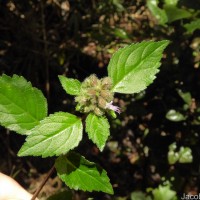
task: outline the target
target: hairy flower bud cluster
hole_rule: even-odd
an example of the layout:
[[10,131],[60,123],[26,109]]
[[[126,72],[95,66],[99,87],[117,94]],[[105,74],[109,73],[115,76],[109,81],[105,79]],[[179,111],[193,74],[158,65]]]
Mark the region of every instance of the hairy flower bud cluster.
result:
[[90,76],[84,80],[81,86],[80,94],[74,98],[77,103],[76,110],[85,113],[93,112],[95,114],[99,116],[101,116],[105,113],[106,109],[110,109],[106,106],[108,106],[111,101],[112,103],[113,97],[114,99],[112,90],[111,92],[112,83],[111,78],[107,77],[100,79],[97,78],[95,74]]

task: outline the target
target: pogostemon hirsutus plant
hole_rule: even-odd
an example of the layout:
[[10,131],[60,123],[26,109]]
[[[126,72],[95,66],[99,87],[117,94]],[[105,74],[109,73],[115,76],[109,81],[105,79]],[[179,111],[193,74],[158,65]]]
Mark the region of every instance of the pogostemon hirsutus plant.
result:
[[63,76],[58,76],[63,88],[68,94],[73,95],[76,103],[76,110],[85,115],[82,119],[75,115],[65,112],[58,112],[48,115],[47,106],[47,101],[41,91],[35,88],[21,76],[15,75],[11,77],[4,74],[0,78],[0,124],[5,127],[19,134],[26,135],[26,141],[18,152],[18,156],[40,156],[44,158],[54,156],[58,157],[55,161],[55,167],[58,175],[66,184],[69,188],[77,190],[78,189],[85,191],[101,191],[109,194],[113,194],[113,189],[109,179],[105,170],[95,163],[89,161],[84,157],[72,150],[77,147],[82,139],[83,131],[87,133],[89,138],[96,144],[98,148],[102,151],[110,134],[110,126],[107,117],[111,116],[116,118],[116,114],[121,112],[119,107],[113,103],[114,93],[132,94],[140,92],[153,82],[161,64],[160,61],[162,57],[163,51],[169,42],[166,40],[156,42],[148,41],[133,44],[120,49],[112,56],[108,66],[108,77],[99,78],[93,74],[86,78],[82,83],[78,80]]

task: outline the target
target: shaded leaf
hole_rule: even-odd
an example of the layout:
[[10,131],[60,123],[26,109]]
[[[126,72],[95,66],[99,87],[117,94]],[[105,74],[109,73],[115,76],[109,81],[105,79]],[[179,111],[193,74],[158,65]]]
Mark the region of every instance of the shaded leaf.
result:
[[67,113],[62,112],[58,112],[51,115],[40,122],[40,124],[30,131],[30,135],[26,138],[26,142],[24,144],[21,148],[18,154],[20,156],[40,156],[45,157],[52,156],[56,156],[67,153],[71,149],[75,148],[79,143],[82,138],[82,128],[83,130],[81,119],[80,119],[74,115]]
[[170,5],[166,5],[165,4],[164,9],[166,13],[168,18],[168,22],[170,23],[174,21],[182,19],[191,17],[191,13],[186,10],[175,7],[177,6]]
[[108,74],[111,78],[113,83],[113,92],[124,93],[130,94],[133,93],[137,93],[145,89],[148,85],[152,83],[155,78],[155,74],[159,71],[158,69],[160,65],[160,60],[162,56],[162,52],[169,43],[168,41],[164,40],[157,42],[149,41],[133,44],[124,48],[118,50],[112,57],[109,63],[108,68]]
[[144,193],[140,191],[134,191],[136,192],[132,192],[131,195],[131,200],[151,200],[151,197],[150,196],[146,196],[145,193]]
[[81,83],[76,79],[68,78],[64,76],[60,76],[62,75],[58,76],[60,81],[63,88],[66,92],[67,94],[74,95],[78,95],[80,93]]
[[5,75],[0,76],[0,124],[5,127],[18,133],[23,134],[29,134],[26,132],[39,124],[39,121],[46,117],[47,113],[47,102],[44,96],[41,91],[36,88],[32,87],[31,83],[26,81],[23,77],[15,75],[12,77]]
[[58,175],[61,179],[63,181],[67,184],[66,185],[72,189],[78,190],[78,189],[91,192],[92,191],[101,191],[109,194],[113,194],[113,191],[112,186],[105,170],[103,169],[98,165],[85,159],[84,157],[76,153],[72,152],[71,152],[64,156],[60,156],[56,161],[55,165]]
[[195,30],[200,29],[200,19],[197,19],[193,21],[184,25],[184,29],[185,27],[187,31],[187,33],[193,33]]
[[183,100],[183,101],[189,105],[190,106],[192,102],[192,98],[190,92],[182,92],[181,90],[177,90],[179,95]]
[[120,38],[123,39],[129,39],[128,33],[124,30],[120,28],[115,28],[114,31],[115,36]]
[[87,116],[86,121],[86,132],[87,132],[89,137],[98,147],[101,151],[102,151],[105,145],[107,139],[110,134],[110,130],[109,132],[110,126],[108,121],[105,117],[101,117],[94,115],[96,114],[91,113]]

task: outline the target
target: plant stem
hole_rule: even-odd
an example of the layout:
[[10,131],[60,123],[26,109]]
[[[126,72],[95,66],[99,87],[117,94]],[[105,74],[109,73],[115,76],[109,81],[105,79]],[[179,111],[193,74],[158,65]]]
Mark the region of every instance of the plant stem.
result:
[[55,170],[55,166],[53,164],[53,166],[49,171],[47,174],[47,175],[44,179],[39,187],[36,191],[31,199],[31,200],[35,200],[42,189],[44,185],[45,185],[47,181],[54,171]]

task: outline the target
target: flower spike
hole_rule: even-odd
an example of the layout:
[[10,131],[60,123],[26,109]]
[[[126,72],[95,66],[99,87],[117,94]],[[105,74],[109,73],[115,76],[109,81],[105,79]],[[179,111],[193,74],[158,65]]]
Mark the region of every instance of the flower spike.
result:
[[118,113],[119,115],[121,113],[121,109],[117,106],[115,106],[113,105],[113,101],[111,101],[111,102],[106,104],[105,108],[108,109],[112,110]]

